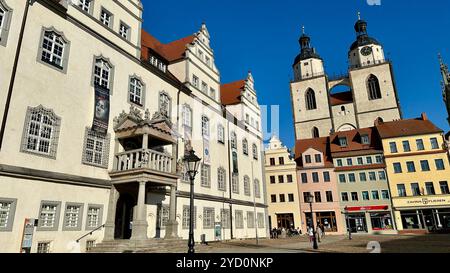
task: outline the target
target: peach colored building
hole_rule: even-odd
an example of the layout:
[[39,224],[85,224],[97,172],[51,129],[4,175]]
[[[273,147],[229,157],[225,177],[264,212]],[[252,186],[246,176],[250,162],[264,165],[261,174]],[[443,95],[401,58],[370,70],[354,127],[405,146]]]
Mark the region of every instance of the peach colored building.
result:
[[345,233],[342,216],[340,208],[336,177],[330,153],[330,148],[326,137],[321,138],[302,140],[296,141],[295,157],[297,164],[297,178],[299,187],[300,207],[302,218],[302,231],[306,230],[307,226],[311,224],[311,209],[310,204],[306,202],[306,194],[311,193],[314,197],[314,202],[312,205],[314,225],[318,223],[323,225],[326,233],[343,234]]

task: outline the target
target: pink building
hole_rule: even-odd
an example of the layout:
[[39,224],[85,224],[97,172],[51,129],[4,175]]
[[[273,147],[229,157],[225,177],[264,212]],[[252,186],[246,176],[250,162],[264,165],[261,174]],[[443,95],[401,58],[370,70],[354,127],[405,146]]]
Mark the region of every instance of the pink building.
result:
[[323,225],[327,233],[341,234],[345,234],[337,187],[337,181],[331,156],[328,138],[321,138],[302,140],[297,140],[295,151],[295,159],[297,163],[297,174],[299,186],[300,208],[303,220],[302,225],[302,230],[306,231],[307,226],[311,225],[311,211],[310,204],[306,202],[306,197],[310,192],[314,197],[314,202],[312,204],[314,227],[319,223]]

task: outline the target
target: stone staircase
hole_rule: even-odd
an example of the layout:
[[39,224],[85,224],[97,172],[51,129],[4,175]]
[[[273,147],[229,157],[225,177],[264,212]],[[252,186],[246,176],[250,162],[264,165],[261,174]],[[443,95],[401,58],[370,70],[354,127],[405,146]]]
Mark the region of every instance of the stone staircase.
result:
[[[87,253],[187,253],[188,247],[188,241],[180,239],[149,239],[145,240],[124,240],[104,241],[98,244]],[[195,250],[204,250],[210,248],[208,245],[195,244]]]

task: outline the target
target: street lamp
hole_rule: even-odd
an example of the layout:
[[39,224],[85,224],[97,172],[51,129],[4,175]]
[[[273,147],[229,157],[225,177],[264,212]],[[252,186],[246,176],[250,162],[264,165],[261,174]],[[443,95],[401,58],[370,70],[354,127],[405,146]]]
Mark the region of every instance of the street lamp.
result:
[[313,232],[313,249],[318,249],[318,247],[316,235],[316,231],[314,225],[314,219],[313,215],[312,204],[314,201],[314,196],[310,193],[308,193],[306,200],[310,205],[311,217],[311,221]]
[[189,230],[188,253],[195,253],[194,246],[195,242],[194,241],[193,227],[194,215],[194,180],[198,170],[200,160],[202,159],[195,155],[195,151],[191,150],[185,154],[183,159],[190,181],[190,207]]

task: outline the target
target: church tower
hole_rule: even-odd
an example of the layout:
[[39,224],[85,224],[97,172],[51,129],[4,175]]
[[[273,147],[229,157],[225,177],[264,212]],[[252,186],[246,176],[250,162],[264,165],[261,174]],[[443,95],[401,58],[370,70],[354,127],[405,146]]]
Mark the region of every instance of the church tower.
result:
[[326,76],[324,72],[324,66],[322,58],[317,54],[315,49],[311,45],[311,39],[305,32],[304,26],[299,40],[300,46],[300,54],[296,57],[293,65],[294,73],[294,80],[290,83],[291,91],[292,106],[294,118],[295,130],[296,139],[306,139],[328,135],[333,127],[330,113],[328,92]]
[[353,94],[354,108],[356,115],[357,128],[364,128],[373,126],[376,119],[381,119],[385,121],[391,121],[401,119],[401,113],[393,73],[392,65],[389,60],[385,59],[384,51],[382,45],[375,39],[368,35],[367,26],[367,22],[361,19],[359,12],[358,15],[358,20],[355,24],[356,37],[356,41],[351,45],[348,56],[350,65],[349,70],[349,78]]
[[445,102],[448,114],[448,118],[447,119],[450,125],[450,74],[448,68],[448,67],[444,62],[440,54],[439,53],[440,68],[443,80],[443,82],[442,80],[444,103]]

